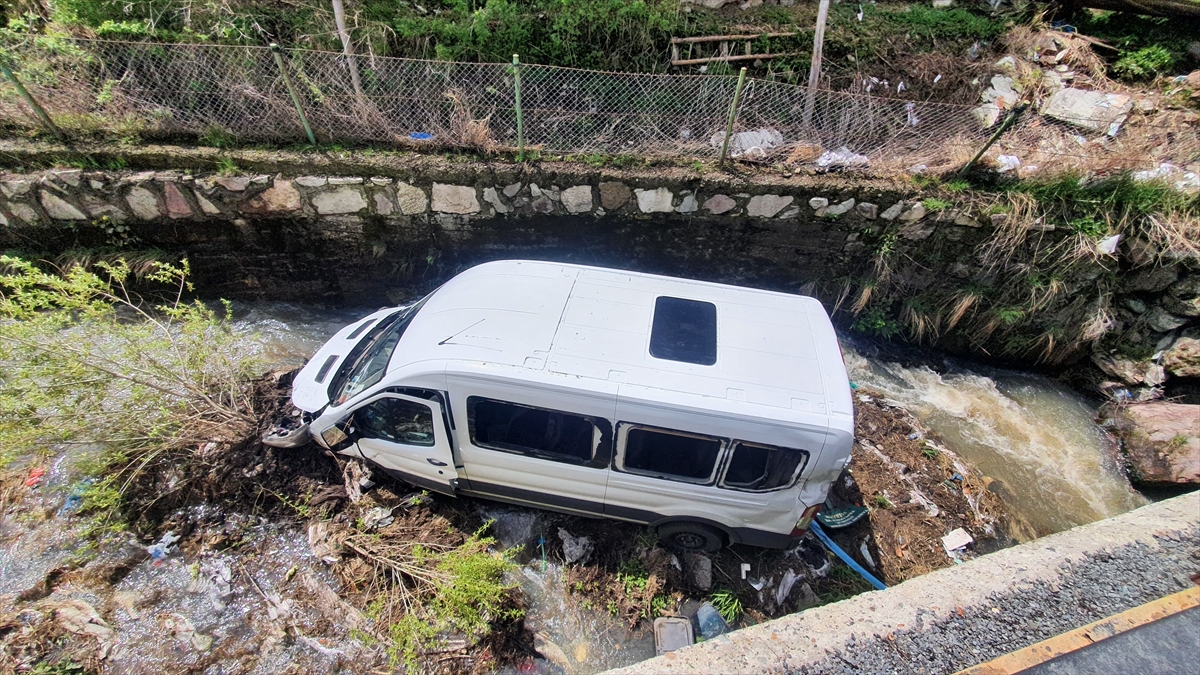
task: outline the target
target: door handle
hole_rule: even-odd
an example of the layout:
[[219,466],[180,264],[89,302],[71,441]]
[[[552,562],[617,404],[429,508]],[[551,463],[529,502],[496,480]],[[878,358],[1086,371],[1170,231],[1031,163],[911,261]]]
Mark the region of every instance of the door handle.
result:
[[427,462],[435,466],[447,466],[447,463],[437,460],[433,458],[427,458]]

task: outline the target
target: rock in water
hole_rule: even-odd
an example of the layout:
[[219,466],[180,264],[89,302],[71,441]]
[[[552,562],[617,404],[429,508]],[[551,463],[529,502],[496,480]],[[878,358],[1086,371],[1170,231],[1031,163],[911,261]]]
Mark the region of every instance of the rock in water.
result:
[[1122,439],[1133,482],[1143,484],[1170,485],[1200,485],[1200,405],[1163,402],[1123,406],[1112,411],[1113,425]]

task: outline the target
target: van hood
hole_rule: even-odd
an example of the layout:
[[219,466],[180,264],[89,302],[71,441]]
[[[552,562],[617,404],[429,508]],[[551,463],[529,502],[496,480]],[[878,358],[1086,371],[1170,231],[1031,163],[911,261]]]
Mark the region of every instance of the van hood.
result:
[[392,307],[380,310],[343,328],[336,333],[315,353],[295,377],[293,382],[292,403],[303,412],[314,413],[325,407],[329,401],[329,383],[342,366],[346,357],[369,332],[371,327],[383,318],[399,311],[402,307]]

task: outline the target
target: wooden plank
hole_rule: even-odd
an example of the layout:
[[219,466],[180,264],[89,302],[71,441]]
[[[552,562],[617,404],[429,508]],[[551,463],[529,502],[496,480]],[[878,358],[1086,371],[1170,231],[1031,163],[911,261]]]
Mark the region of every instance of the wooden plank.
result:
[[695,65],[714,62],[723,62],[740,61],[762,59],[764,60],[782,57],[797,56],[803,55],[803,52],[791,52],[789,53],[740,55],[724,57],[715,57],[674,61],[670,64],[673,66]]
[[672,38],[669,43],[676,44],[729,41],[752,40],[765,37],[787,37],[796,35],[800,32],[787,32],[785,33],[771,33],[709,36],[682,38]]
[[955,675],[1012,675],[1033,667],[1066,653],[1080,649],[1112,636],[1200,605],[1200,587],[1194,587],[1048,639],[1033,645],[961,671]]

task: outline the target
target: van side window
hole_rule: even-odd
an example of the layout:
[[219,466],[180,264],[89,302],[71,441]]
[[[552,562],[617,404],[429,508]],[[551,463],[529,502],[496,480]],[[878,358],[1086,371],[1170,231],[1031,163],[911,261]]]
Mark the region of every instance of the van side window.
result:
[[432,414],[430,408],[407,400],[391,398],[383,398],[368,404],[356,410],[353,416],[354,423],[363,437],[376,438],[407,445],[434,446],[434,431]]
[[587,416],[545,409],[478,397],[468,397],[468,426],[472,443],[481,447],[523,453],[550,460],[579,464],[589,463],[593,459],[596,448],[596,420]]
[[653,475],[657,477],[703,483],[707,483],[712,477],[717,457],[720,452],[722,443],[720,439],[681,432],[642,427],[630,427],[626,434],[621,468],[628,471]]
[[750,491],[767,491],[790,486],[807,461],[808,453],[801,450],[749,443],[739,441],[734,446],[733,452],[721,486]]

